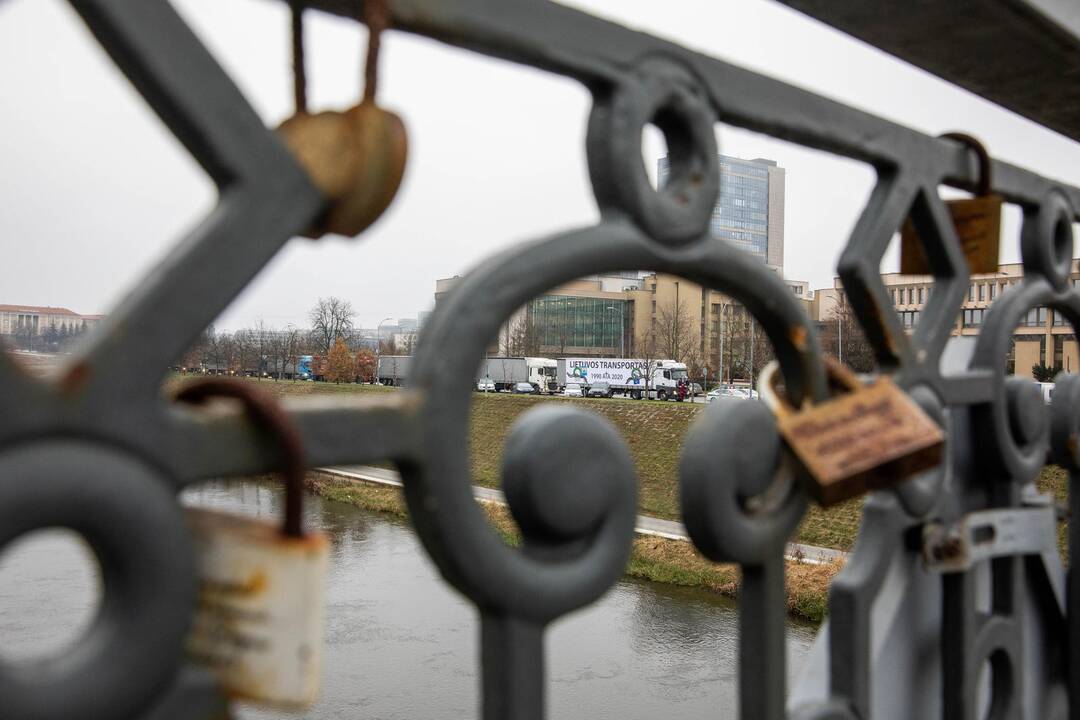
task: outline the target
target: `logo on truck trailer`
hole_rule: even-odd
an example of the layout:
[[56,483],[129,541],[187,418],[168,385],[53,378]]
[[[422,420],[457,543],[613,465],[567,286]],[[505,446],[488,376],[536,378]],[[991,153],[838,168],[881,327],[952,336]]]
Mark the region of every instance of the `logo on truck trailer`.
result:
[[567,358],[565,365],[565,384],[581,383],[582,381],[597,382],[606,382],[619,385],[629,385],[644,384],[644,377],[647,363],[643,360],[621,359]]

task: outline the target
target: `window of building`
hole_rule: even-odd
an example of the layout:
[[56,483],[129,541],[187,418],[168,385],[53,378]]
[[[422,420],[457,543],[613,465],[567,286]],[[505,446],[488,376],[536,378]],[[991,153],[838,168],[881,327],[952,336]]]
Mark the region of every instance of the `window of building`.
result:
[[974,301],[975,297],[975,288],[974,284],[969,284],[968,301]]
[[921,287],[918,290],[918,304],[925,304],[925,288]]
[[996,298],[997,292],[997,283],[990,283],[989,295],[991,302]]
[[1064,326],[1067,324],[1067,320],[1064,314],[1056,310],[1052,311],[1053,321],[1052,321],[1054,326]]
[[979,327],[982,325],[984,313],[984,309],[978,308],[973,309],[967,309],[963,310],[963,327]]
[[986,283],[978,283],[978,297],[979,301],[986,301]]
[[897,303],[897,290],[894,288],[890,290],[891,303],[892,302],[895,306]]
[[1030,309],[1021,321],[1021,326],[1030,327],[1040,327],[1045,326],[1047,318],[1047,308],[1043,307]]

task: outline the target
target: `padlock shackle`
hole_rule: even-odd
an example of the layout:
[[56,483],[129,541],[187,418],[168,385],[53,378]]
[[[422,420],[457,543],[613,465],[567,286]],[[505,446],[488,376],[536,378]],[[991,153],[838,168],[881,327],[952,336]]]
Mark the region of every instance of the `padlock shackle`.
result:
[[199,405],[212,398],[223,397],[239,400],[252,420],[276,440],[282,464],[281,471],[286,491],[285,516],[283,530],[285,536],[298,538],[304,535],[302,524],[303,494],[303,481],[306,468],[303,444],[299,434],[279,404],[269,395],[244,382],[210,378],[186,385],[176,394],[175,400]]
[[979,177],[976,190],[976,196],[985,196],[991,194],[992,182],[992,163],[988,152],[982,143],[976,138],[968,134],[959,132],[942,133],[941,138],[953,140],[965,145],[976,153],[979,166]]
[[[758,384],[758,390],[761,399],[772,412],[778,417],[785,417],[796,412],[796,410],[778,388],[781,376],[779,362],[774,360],[767,363],[759,375]],[[827,381],[830,387],[836,387],[849,391],[855,391],[863,385],[853,371],[845,365],[830,357],[824,356],[823,361]]]

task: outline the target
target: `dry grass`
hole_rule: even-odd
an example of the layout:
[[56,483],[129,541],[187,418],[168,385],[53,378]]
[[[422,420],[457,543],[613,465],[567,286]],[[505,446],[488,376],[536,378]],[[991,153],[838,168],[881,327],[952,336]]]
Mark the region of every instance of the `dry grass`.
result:
[[[1061,466],[1049,465],[1043,469],[1037,482],[1040,491],[1051,494],[1058,503],[1068,506],[1068,489],[1069,479],[1068,474]],[[1067,538],[1068,526],[1068,519],[1058,523],[1058,546],[1062,559],[1067,563],[1069,559]]]

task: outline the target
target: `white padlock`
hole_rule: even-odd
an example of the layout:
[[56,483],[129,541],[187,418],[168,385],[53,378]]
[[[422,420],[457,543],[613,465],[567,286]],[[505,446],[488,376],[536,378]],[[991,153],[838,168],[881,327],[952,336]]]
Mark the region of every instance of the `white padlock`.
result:
[[229,396],[243,401],[251,416],[276,434],[283,457],[286,486],[286,513],[284,527],[213,510],[188,509],[188,522],[194,538],[200,586],[198,604],[187,643],[189,657],[213,671],[225,693],[232,698],[292,709],[309,706],[317,697],[321,676],[326,578],[329,545],[326,535],[302,531],[303,471],[302,445],[273,401],[233,382],[212,380],[188,387],[177,397],[195,403],[212,397]]

